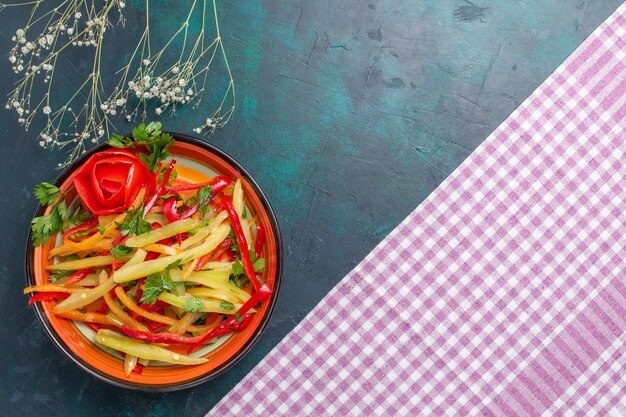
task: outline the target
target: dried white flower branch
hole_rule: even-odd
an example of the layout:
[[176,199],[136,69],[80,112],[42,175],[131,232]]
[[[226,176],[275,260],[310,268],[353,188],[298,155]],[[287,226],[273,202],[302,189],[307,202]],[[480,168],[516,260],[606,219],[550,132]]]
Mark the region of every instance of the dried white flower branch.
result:
[[[48,148],[68,148],[68,158],[61,166],[67,165],[83,153],[88,142],[96,143],[113,128],[110,116],[124,115],[128,121],[146,117],[150,103],[154,103],[156,116],[169,110],[174,115],[178,106],[193,102],[196,109],[205,95],[208,73],[216,57],[221,58],[228,77],[228,84],[221,100],[210,113],[204,123],[193,130],[197,133],[211,133],[228,122],[235,109],[236,98],[233,78],[220,33],[216,0],[193,0],[185,19],[161,49],[153,53],[150,35],[150,1],[145,0],[145,27],[126,65],[117,72],[118,82],[109,95],[105,94],[101,69],[103,42],[107,28],[116,25],[124,25],[123,10],[127,4],[121,0],[108,0],[96,7],[94,0],[57,0],[49,10],[39,11],[44,0],[36,0],[27,2],[11,4],[0,3],[0,12],[8,7],[29,6],[31,10],[25,26],[17,30],[12,39],[15,43],[8,56],[14,72],[21,76],[9,97],[5,107],[18,113],[18,121],[27,131],[36,115],[43,114],[45,125],[38,138],[40,146]],[[63,106],[53,107],[52,98],[57,60],[68,47],[94,48],[91,70]],[[201,26],[199,31],[190,36],[190,22],[195,13],[201,13]],[[210,35],[207,17],[211,12],[215,23],[214,36]],[[32,90],[40,82],[47,86],[39,98]],[[167,62],[166,55],[178,57],[174,62]],[[119,17],[114,25],[110,20],[115,13]],[[65,132],[67,128],[73,129],[72,133]]]

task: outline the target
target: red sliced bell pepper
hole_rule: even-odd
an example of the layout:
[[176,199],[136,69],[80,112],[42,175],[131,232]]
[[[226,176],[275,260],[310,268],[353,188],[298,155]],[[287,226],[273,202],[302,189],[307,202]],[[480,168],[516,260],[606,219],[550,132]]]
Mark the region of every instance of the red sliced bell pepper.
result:
[[202,188],[209,185],[211,189],[214,196],[223,190],[231,184],[231,182],[228,178],[221,176],[216,176],[213,181],[203,183],[189,184],[185,184],[171,187],[171,193],[179,193],[179,192],[196,190]]
[[30,298],[29,303],[29,307],[36,302],[46,301],[59,300],[63,300],[69,297],[70,294],[66,293],[54,292],[42,292],[34,295]]
[[125,335],[134,339],[150,343],[165,343],[188,344],[194,344],[199,340],[201,336],[188,337],[179,334],[166,332],[154,333],[133,329],[123,324],[121,330]]
[[173,159],[167,169],[164,173],[162,181],[154,195],[152,196],[144,206],[144,218],[150,210],[156,203],[160,197],[160,196],[164,195],[172,172],[176,164],[176,160]]
[[254,247],[256,259],[258,259],[262,258],[263,245],[265,240],[265,229],[263,225],[257,225],[256,228],[256,238]]
[[175,197],[170,197],[163,202],[163,212],[165,216],[169,223],[170,223],[190,217],[197,212],[198,208],[198,204],[193,205],[193,206],[188,208],[182,213],[178,213],[178,210],[176,206],[176,201]]
[[227,211],[230,221],[232,227],[236,236],[242,260],[244,272],[253,284],[256,292],[258,292],[260,287],[260,283],[257,277],[251,260],[247,242],[237,213],[232,203],[229,199],[223,198],[221,202],[222,207]]
[[89,267],[91,268],[82,269],[75,272],[67,278],[67,285],[73,285],[81,281],[90,273],[96,268],[93,267]]
[[63,240],[67,240],[69,237],[78,232],[88,230],[93,227],[97,225],[98,225],[98,220],[95,216],[94,218],[90,219],[85,222],[70,229],[65,232],[64,232],[62,236]]

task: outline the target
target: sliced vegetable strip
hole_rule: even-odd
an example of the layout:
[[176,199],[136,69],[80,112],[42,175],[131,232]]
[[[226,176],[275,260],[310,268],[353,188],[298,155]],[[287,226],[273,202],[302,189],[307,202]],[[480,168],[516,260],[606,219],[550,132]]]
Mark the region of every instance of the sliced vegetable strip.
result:
[[73,310],[62,313],[56,314],[58,316],[66,319],[99,324],[108,325],[112,324],[106,317],[104,314],[93,312],[81,312],[77,310]]
[[103,297],[111,312],[116,315],[119,320],[123,323],[133,328],[142,330],[147,331],[148,329],[142,324],[138,322],[134,319],[119,306],[112,298],[107,291],[103,296]]
[[[137,314],[143,317],[156,322],[172,326],[179,324],[179,320],[163,315],[151,312],[139,306],[124,292],[122,288],[118,287],[114,290],[116,295],[125,307]],[[189,326],[189,330],[194,332],[202,331],[206,328],[202,326]]]
[[192,219],[186,219],[167,224],[159,228],[138,236],[131,236],[126,240],[125,245],[129,247],[141,247],[176,235],[190,230],[201,224],[200,221]]
[[32,292],[56,292],[67,293],[71,294],[80,290],[79,288],[74,288],[51,284],[46,284],[42,285],[38,285],[26,287],[23,291],[24,295]]
[[29,306],[37,302],[45,301],[62,300],[70,296],[68,293],[56,292],[40,292],[31,297],[29,301]]
[[237,239],[238,244],[241,255],[245,275],[250,279],[253,284],[256,292],[260,287],[260,283],[254,270],[251,260],[247,242],[237,213],[232,203],[227,199],[223,199],[221,203],[228,213],[231,224]]
[[153,260],[144,262],[140,265],[135,265],[115,271],[113,275],[115,282],[121,283],[130,281],[165,270],[167,266],[179,261],[196,259],[209,252],[215,249],[222,240],[228,235],[230,228],[228,225],[222,225],[211,233],[204,243],[194,248],[188,250],[177,255],[163,257]]
[[96,341],[101,344],[108,347],[140,358],[165,362],[182,365],[196,365],[208,362],[206,358],[195,358],[179,354],[160,347],[134,340],[111,330],[101,329],[96,335]]
[[72,290],[72,295],[68,298],[55,306],[53,310],[54,314],[58,314],[83,307],[93,302],[114,288],[115,284],[114,280],[111,277],[96,287],[91,289],[81,289],[67,288],[68,290]]
[[[225,303],[221,300],[197,298],[203,305],[198,311],[205,312],[212,312],[226,314],[234,313],[243,304]],[[159,299],[180,308],[184,308],[186,301],[191,297],[182,297],[170,293],[164,292],[159,295]]]
[[109,254],[104,256],[98,256],[90,257],[82,259],[70,261],[60,262],[56,264],[47,265],[45,269],[52,270],[79,270],[94,267],[99,267],[104,266],[111,265],[115,258]]

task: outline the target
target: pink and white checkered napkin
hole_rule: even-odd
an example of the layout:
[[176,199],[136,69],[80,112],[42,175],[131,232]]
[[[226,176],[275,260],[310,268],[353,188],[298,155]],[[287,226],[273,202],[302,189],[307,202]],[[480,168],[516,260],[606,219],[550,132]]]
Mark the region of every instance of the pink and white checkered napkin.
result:
[[515,111],[462,165],[321,301],[317,307],[208,414],[212,416],[293,416],[307,415],[353,416],[398,415],[475,416],[626,415],[626,134],[626,7],[625,3],[535,92]]

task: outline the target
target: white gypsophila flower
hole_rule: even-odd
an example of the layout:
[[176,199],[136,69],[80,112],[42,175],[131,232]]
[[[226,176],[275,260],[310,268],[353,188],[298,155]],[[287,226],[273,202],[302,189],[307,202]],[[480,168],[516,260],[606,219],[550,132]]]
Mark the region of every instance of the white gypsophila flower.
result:
[[116,100],[116,105],[119,106],[123,106],[126,102],[127,101],[123,98],[121,98]]
[[149,59],[145,59],[142,61],[145,66],[151,65],[150,64],[151,61]]
[[17,59],[14,55],[10,55],[9,58],[9,62],[13,64],[16,63]]
[[192,95],[193,94],[193,90],[192,89],[188,89],[187,93],[188,95]]
[[187,81],[185,79],[181,78],[178,83],[180,83],[178,84],[182,87],[186,85],[187,83]]
[[82,13],[81,12],[77,12],[74,14],[74,18],[76,19],[80,19],[82,17]]
[[25,35],[25,31],[21,28],[19,29],[17,29],[16,32],[17,37],[23,37]]
[[103,136],[105,132],[104,131],[104,130],[100,128],[97,132],[97,133],[99,137]]
[[71,27],[67,29],[67,34],[69,35],[73,35],[74,32],[74,28]]
[[201,133],[201,128],[194,128],[194,130],[193,128],[194,132],[198,134]]
[[125,6],[125,2],[121,1],[117,3],[119,4],[117,5],[121,8],[124,8]]
[[44,114],[49,115],[51,112],[51,108],[48,106],[44,106],[42,110]]
[[172,68],[172,73],[177,74],[178,74],[178,73],[180,70],[178,66],[176,66]]
[[162,109],[161,108],[157,108],[156,107],[155,112],[157,115],[161,115],[162,111]]

